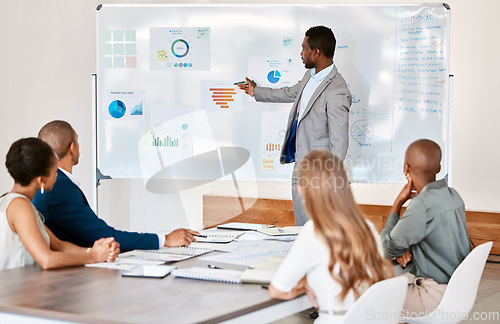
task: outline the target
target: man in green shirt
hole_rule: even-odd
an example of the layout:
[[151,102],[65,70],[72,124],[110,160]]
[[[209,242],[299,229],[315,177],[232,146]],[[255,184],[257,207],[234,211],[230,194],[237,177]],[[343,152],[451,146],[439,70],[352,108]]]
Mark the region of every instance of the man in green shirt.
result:
[[[416,277],[408,287],[408,292],[404,307],[409,316],[422,316],[430,312],[438,306],[450,277],[454,271],[470,251],[470,242],[467,228],[464,202],[455,190],[447,186],[445,180],[436,181],[436,175],[440,172],[441,148],[433,141],[423,139],[413,142],[408,148],[405,155],[404,170],[408,182],[397,197],[381,235],[383,245],[388,256],[395,258],[404,268],[408,265],[410,273]],[[402,205],[411,198],[411,202],[404,213],[400,216]]]

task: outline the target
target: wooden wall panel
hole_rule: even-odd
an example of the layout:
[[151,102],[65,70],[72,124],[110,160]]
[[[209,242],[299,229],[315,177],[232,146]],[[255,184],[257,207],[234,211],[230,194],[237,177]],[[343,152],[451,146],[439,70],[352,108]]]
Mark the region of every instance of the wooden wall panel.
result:
[[[293,204],[291,200],[243,198],[222,196],[214,196],[206,195],[203,199],[203,220],[204,228],[208,228],[216,226],[223,223],[232,222],[242,222],[266,224],[278,226],[293,226],[295,223],[294,219]],[[500,213],[470,211],[466,211],[469,234],[472,241],[475,246],[488,241],[493,241],[494,243],[491,253],[496,254],[500,254]],[[391,206],[376,205],[367,205],[361,204],[360,208],[369,220],[375,225],[376,229],[380,232],[384,226],[390,212]],[[246,210],[241,206],[242,202],[244,206],[252,206]]]
[[[242,222],[266,224],[278,226],[291,226],[295,225],[293,206],[292,200],[265,199],[263,198],[244,198],[221,196],[209,196],[205,195],[203,198],[203,222],[204,228],[214,227],[220,224],[231,222]],[[241,205],[246,206],[252,206],[247,209]]]
[[485,242],[493,241],[493,246],[491,252],[493,254],[500,254],[500,213],[484,212],[471,211],[467,211],[467,223],[470,237],[474,245],[476,246]]

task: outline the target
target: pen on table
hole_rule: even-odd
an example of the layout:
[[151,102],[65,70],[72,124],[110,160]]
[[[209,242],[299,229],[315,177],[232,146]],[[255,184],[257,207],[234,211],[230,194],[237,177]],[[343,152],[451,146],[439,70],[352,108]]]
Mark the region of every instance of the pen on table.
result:
[[210,264],[206,265],[211,269],[223,269],[223,268],[215,266],[215,265]]

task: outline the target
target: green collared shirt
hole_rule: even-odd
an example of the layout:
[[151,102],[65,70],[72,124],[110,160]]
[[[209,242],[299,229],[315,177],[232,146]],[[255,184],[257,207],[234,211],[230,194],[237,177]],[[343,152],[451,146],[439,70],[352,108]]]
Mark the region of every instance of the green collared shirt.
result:
[[382,240],[386,253],[391,257],[399,257],[411,248],[413,260],[409,265],[409,272],[418,277],[431,278],[442,284],[447,284],[454,271],[470,251],[470,242],[467,228],[464,202],[456,191],[448,186],[444,180],[428,183],[418,195],[413,198],[401,218],[395,213],[390,214],[381,235]]

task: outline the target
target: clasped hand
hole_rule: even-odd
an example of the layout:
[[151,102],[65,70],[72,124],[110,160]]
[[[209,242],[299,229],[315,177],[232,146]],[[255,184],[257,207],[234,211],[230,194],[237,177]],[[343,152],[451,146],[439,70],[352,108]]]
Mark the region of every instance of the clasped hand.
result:
[[113,262],[116,258],[120,252],[119,243],[115,241],[113,237],[109,237],[107,238],[103,238],[95,241],[91,251],[94,255],[97,261],[102,262],[104,261],[109,262]]
[[408,263],[412,261],[413,260],[413,256],[411,250],[408,250],[406,253],[401,256],[396,258],[396,260],[404,269],[408,264]]

